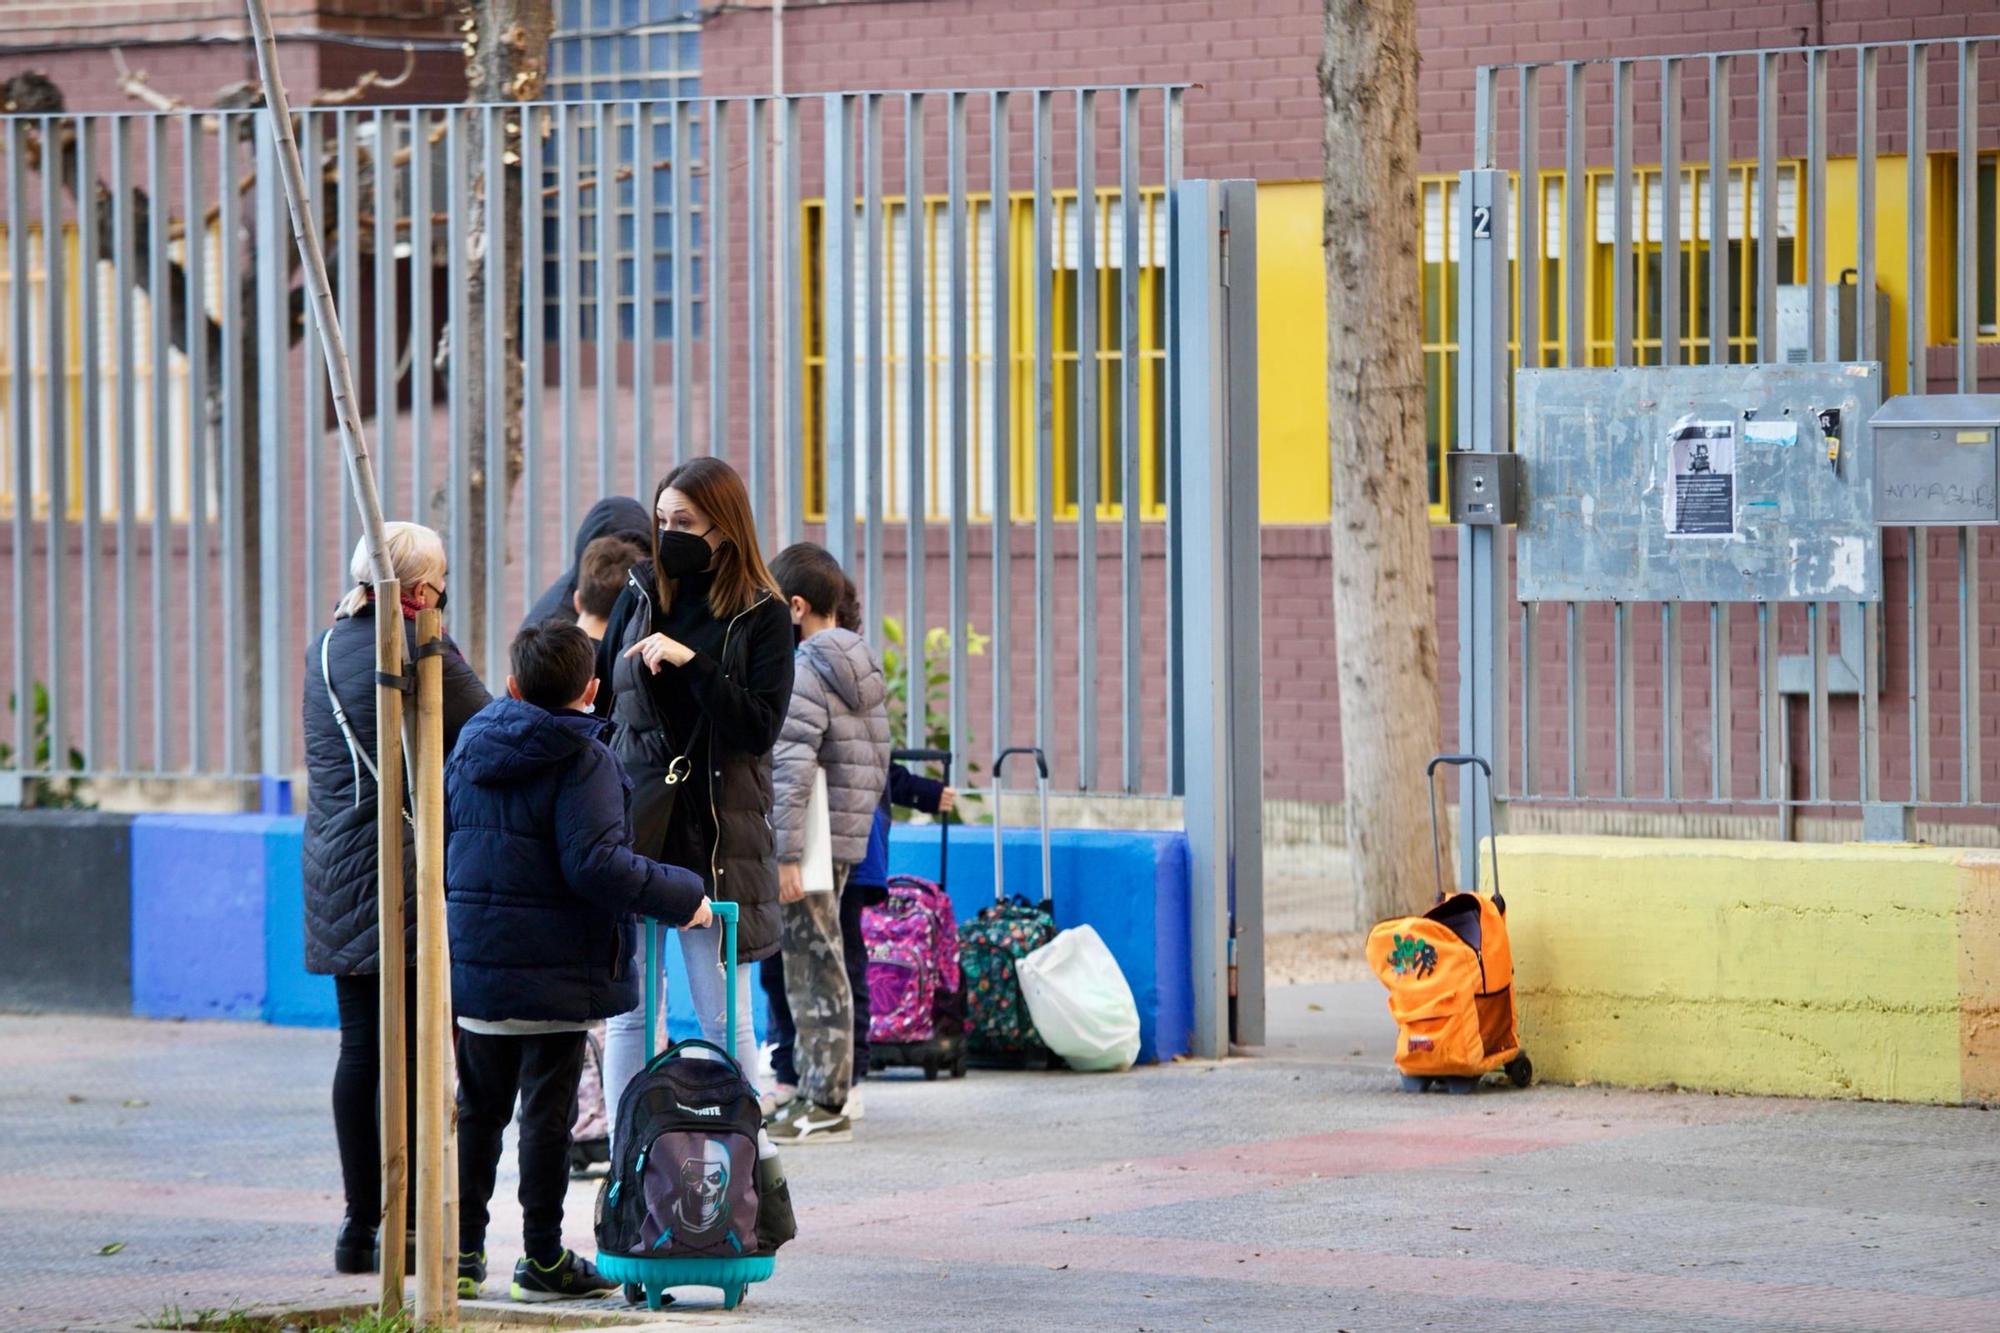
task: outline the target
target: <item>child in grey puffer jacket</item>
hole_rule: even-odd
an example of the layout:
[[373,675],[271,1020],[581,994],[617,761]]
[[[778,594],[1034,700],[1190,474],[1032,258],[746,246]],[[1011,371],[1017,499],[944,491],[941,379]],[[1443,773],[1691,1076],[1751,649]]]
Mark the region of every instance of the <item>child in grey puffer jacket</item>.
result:
[[[785,988],[795,1020],[799,1095],[773,1113],[768,1129],[774,1139],[793,1143],[851,1138],[851,1126],[844,1112],[854,1071],[852,997],[844,965],[839,916],[840,886],[847,872],[865,855],[875,812],[887,780],[890,748],[886,679],[872,651],[860,636],[837,626],[835,618],[847,581],[837,561],[820,546],[802,542],[783,551],[770,566],[801,635],[787,720],[773,752],[774,805],[772,816],[779,866]],[[805,892],[802,867],[813,787],[817,773],[825,774],[834,880],[831,892]]]

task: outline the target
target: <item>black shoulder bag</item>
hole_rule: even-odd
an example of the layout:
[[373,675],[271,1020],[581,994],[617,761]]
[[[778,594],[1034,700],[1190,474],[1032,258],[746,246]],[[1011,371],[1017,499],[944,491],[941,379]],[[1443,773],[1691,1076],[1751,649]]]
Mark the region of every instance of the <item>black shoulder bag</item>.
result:
[[675,805],[693,771],[694,753],[709,722],[704,713],[691,734],[688,742],[669,762],[664,770],[647,768],[634,770],[629,810],[635,848],[648,857],[662,859]]

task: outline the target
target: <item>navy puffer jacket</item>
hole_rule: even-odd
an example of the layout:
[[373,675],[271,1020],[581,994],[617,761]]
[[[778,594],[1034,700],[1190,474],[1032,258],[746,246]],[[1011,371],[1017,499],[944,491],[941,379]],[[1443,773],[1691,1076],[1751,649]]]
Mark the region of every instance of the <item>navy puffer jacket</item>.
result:
[[610,724],[590,715],[503,698],[468,722],[446,767],[447,830],[446,881],[454,1008],[460,1016],[489,1020],[585,1021],[629,1012],[640,1003],[639,979],[630,966],[637,940],[634,912],[677,925],[690,918],[703,900],[702,879],[685,869],[652,861],[631,850],[623,771],[602,739]]

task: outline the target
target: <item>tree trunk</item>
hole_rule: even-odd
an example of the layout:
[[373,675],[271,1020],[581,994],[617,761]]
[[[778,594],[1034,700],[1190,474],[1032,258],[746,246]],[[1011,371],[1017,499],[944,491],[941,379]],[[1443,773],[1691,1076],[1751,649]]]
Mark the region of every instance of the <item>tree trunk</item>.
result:
[[1433,869],[1424,791],[1424,764],[1439,739],[1437,652],[1428,519],[1427,454],[1419,297],[1415,0],[1324,0],[1324,48],[1319,70],[1323,118],[1323,242],[1326,270],[1334,596],[1347,833],[1352,875],[1366,921],[1423,910],[1433,899]]
[[[486,402],[491,394],[500,395],[504,428],[501,512],[505,514],[522,471],[523,357],[521,295],[522,253],[520,143],[525,116],[514,111],[504,115],[503,174],[504,257],[500,319],[504,342],[502,364],[487,365],[485,331],[489,296],[488,253],[484,117],[474,116],[469,127],[467,172],[469,180],[468,254],[472,257],[467,285],[469,327],[465,332],[465,365],[452,369],[465,375],[471,409],[465,437],[469,505],[463,517],[471,568],[452,571],[463,598],[463,643],[471,662],[484,663],[491,636],[505,631],[485,621],[487,580],[500,578],[507,559],[503,522],[502,552],[496,568],[486,562],[487,438]],[[554,18],[553,0],[461,0],[467,46],[468,103],[531,102],[542,95]]]

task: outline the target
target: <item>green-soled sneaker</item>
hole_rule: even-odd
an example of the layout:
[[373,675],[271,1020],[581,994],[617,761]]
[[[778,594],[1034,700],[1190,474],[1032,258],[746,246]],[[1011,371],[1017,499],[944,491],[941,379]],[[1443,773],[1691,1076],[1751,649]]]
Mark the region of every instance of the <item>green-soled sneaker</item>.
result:
[[484,1252],[473,1253],[461,1252],[458,1258],[458,1294],[461,1299],[478,1299],[487,1275],[486,1256]]
[[618,1289],[618,1284],[603,1277],[590,1262],[566,1249],[554,1264],[544,1267],[524,1256],[515,1267],[510,1293],[514,1301],[531,1303],[600,1298]]

